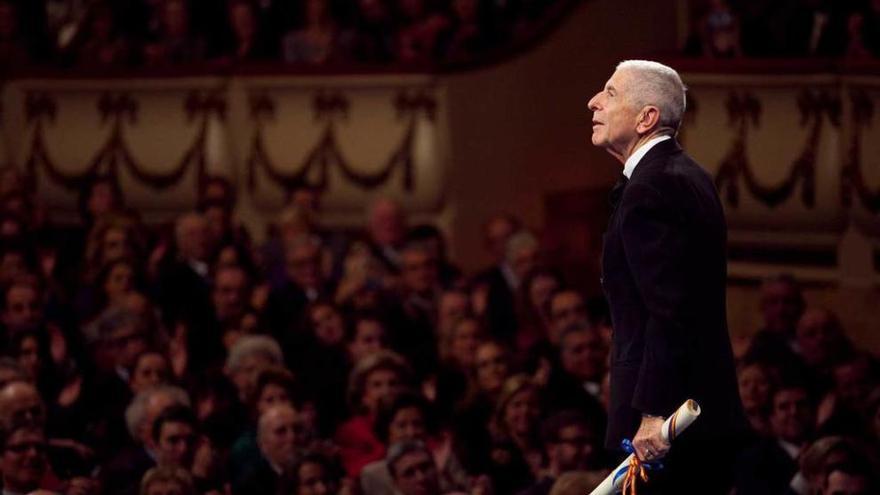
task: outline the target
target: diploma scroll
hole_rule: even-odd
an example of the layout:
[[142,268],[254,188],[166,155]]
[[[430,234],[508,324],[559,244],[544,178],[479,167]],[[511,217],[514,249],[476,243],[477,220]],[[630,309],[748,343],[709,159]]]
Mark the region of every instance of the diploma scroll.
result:
[[[661,428],[661,434],[666,441],[672,444],[674,440],[698,418],[701,412],[700,407],[696,401],[692,400],[688,400],[680,406],[676,412],[666,419]],[[599,486],[590,493],[590,495],[613,495],[621,491],[625,475],[635,454],[630,454],[620,465],[611,472]]]

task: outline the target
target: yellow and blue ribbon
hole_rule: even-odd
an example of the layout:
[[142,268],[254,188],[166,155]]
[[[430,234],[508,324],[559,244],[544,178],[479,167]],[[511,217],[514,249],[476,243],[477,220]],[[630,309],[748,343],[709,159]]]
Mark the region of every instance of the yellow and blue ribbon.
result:
[[647,471],[664,469],[661,461],[644,462],[639,460],[632,442],[628,439],[624,439],[621,443],[623,450],[629,454],[632,454],[629,465],[621,468],[615,473],[614,480],[614,485],[620,477],[623,476],[622,495],[637,495],[637,483],[640,478],[643,483],[648,481]]

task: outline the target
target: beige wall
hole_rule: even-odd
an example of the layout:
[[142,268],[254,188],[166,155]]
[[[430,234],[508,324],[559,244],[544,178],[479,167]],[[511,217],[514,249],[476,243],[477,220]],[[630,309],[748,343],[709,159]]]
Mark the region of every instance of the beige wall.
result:
[[466,269],[474,269],[488,262],[480,244],[480,225],[488,216],[502,209],[520,215],[529,225],[540,226],[543,220],[543,196],[549,192],[612,183],[620,167],[611,157],[593,148],[589,142],[589,118],[585,103],[604,83],[619,60],[675,50],[676,22],[675,1],[648,1],[590,0],[584,2],[543,45],[523,57],[489,69],[446,77],[451,145],[448,203],[454,209],[451,235],[453,253]]

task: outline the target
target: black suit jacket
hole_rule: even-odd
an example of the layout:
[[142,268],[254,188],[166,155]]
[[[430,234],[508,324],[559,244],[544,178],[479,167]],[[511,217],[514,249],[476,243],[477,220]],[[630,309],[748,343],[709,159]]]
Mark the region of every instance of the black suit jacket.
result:
[[604,241],[603,260],[603,287],[609,303],[614,328],[611,361],[611,391],[606,446],[619,450],[622,438],[632,438],[638,429],[642,414],[669,416],[687,399],[696,399],[704,411],[685,436],[692,440],[708,440],[728,438],[746,430],[747,425],[738,394],[734,363],[726,322],[726,225],[723,211],[711,177],[671,139],[657,144],[642,158],[629,180],[616,195],[620,203],[615,205]]

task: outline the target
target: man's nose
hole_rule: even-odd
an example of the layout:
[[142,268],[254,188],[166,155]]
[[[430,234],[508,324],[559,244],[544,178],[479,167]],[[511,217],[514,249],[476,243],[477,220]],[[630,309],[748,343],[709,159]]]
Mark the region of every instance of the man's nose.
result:
[[594,112],[598,110],[598,100],[599,95],[597,94],[589,100],[588,105],[588,109]]

